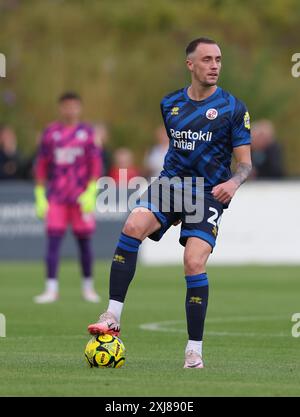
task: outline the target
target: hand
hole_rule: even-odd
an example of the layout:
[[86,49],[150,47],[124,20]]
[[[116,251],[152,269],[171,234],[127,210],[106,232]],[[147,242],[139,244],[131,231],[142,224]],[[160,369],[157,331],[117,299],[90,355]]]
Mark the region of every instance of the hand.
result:
[[91,181],[88,185],[85,191],[78,197],[78,201],[81,207],[83,213],[90,213],[94,211],[96,206],[96,200],[97,194],[96,181]]
[[41,219],[44,219],[46,215],[48,208],[48,201],[46,195],[46,190],[44,186],[42,185],[37,185],[34,190],[35,198],[35,208],[37,217]]
[[213,186],[212,194],[215,199],[224,204],[228,203],[233,197],[235,193],[238,188],[238,186],[233,180],[229,180],[224,183],[222,183],[214,187]]

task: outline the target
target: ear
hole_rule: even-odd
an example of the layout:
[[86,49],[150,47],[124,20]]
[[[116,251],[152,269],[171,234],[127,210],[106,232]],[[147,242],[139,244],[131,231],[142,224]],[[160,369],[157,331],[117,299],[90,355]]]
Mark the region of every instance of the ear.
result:
[[187,59],[186,62],[187,67],[192,73],[193,69],[193,62],[189,59]]

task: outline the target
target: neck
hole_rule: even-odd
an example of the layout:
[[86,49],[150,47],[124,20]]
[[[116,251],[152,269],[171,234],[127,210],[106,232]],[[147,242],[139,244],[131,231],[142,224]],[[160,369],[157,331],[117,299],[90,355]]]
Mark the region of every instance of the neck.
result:
[[190,86],[187,91],[188,92],[188,96],[193,100],[198,101],[204,100],[215,92],[217,88],[217,85],[209,86],[204,86],[200,84],[200,83],[193,80]]
[[62,123],[67,126],[76,126],[79,122],[79,120],[77,119],[62,119]]

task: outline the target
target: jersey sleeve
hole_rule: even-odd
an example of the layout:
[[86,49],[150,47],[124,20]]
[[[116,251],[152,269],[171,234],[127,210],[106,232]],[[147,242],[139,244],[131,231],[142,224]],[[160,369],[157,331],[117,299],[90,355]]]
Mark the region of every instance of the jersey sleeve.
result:
[[165,114],[164,107],[164,99],[163,99],[160,104],[161,113],[163,121],[166,131],[166,132],[169,137],[169,132],[167,126]]
[[87,144],[87,154],[89,166],[90,176],[89,174],[90,179],[98,179],[102,174],[103,166],[102,159],[101,150],[95,143],[95,138],[94,131],[91,127],[88,132],[89,134],[89,138]]
[[247,145],[251,143],[250,127],[250,118],[249,113],[245,105],[241,102],[237,100],[236,105],[234,111],[232,115],[232,129],[231,133],[232,147],[236,147],[244,145]]
[[48,129],[46,129],[42,134],[41,136],[40,143],[38,150],[37,155],[34,172],[36,181],[43,181],[47,180],[48,174],[48,167],[51,161],[52,149],[51,142],[48,133]]

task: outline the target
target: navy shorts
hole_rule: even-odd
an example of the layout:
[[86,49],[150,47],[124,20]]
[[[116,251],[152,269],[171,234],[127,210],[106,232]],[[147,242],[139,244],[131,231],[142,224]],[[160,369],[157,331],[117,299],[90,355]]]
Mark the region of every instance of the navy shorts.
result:
[[[152,191],[153,185],[152,183],[138,200],[136,207],[144,207],[149,209],[155,216],[161,224],[161,228],[148,237],[155,241],[159,241],[166,232],[176,221],[181,220],[181,229],[179,243],[185,247],[188,237],[197,237],[207,242],[213,249],[215,245],[218,233],[219,225],[223,211],[223,204],[214,199],[208,192],[204,193],[200,199],[202,205],[200,221],[197,221],[197,217],[193,217],[193,213],[190,209],[187,211],[183,203],[181,210],[175,209],[174,196],[176,193],[176,187],[170,188],[169,194],[170,198],[169,208],[165,206],[165,191],[162,186],[159,193],[155,192],[154,196]],[[196,194],[194,189],[193,194]],[[196,202],[194,197],[193,202]]]

